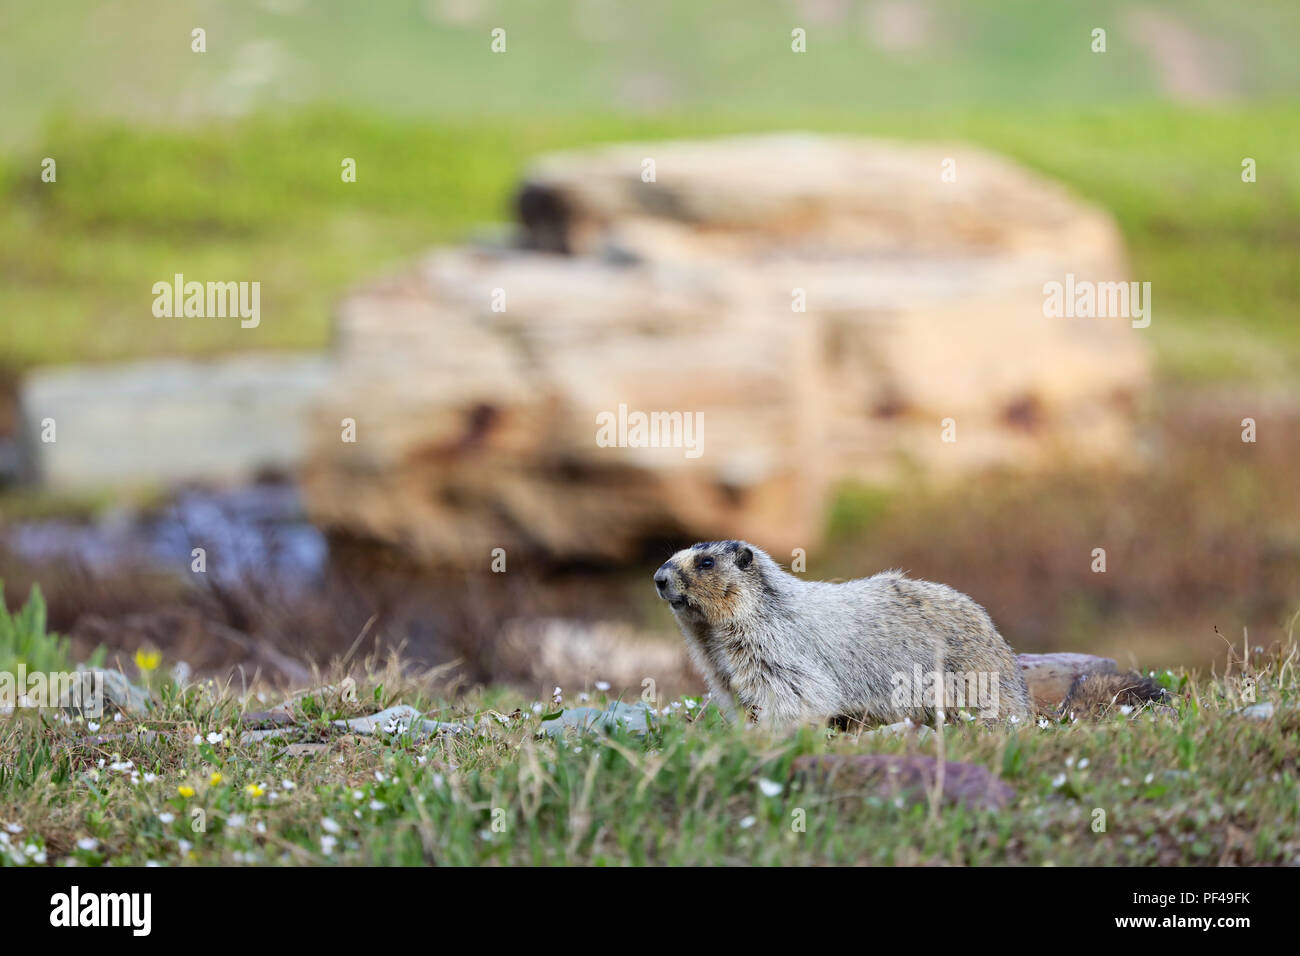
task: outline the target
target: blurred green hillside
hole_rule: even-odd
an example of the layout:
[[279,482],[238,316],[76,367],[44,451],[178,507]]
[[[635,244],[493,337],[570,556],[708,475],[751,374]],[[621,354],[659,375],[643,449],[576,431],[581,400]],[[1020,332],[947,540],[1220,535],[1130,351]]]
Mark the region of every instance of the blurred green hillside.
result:
[[[617,0],[244,0],[216,3],[211,0],[51,0],[0,6],[0,114],[7,118],[0,136],[11,141],[39,134],[50,111],[175,122],[238,115],[269,107],[321,102],[356,111],[427,118],[632,113],[724,112],[754,119],[785,111],[792,122],[813,111],[861,118],[880,112],[1001,105],[1015,109],[1136,103],[1167,96],[1201,101],[1293,95],[1300,89],[1300,60],[1294,54],[1300,23],[1300,7],[1291,0],[1178,0],[1058,2],[1035,0],[667,0],[641,4]],[[489,53],[490,30],[507,30],[507,55]],[[792,28],[807,31],[807,54],[789,52]],[[190,32],[206,29],[207,53],[191,53]],[[1092,53],[1091,31],[1107,30],[1106,54]]]
[[[777,113],[760,122],[725,116],[662,119],[615,117],[485,122],[368,118],[354,113],[295,111],[175,128],[66,117],[51,122],[39,146],[14,149],[0,161],[0,307],[10,329],[0,341],[0,363],[13,368],[72,360],[111,360],[144,354],[322,346],[327,339],[330,309],[348,285],[406,259],[431,243],[463,238],[487,222],[506,219],[513,181],[531,154],[584,143],[795,127],[882,135],[965,140],[988,146],[1058,178],[1114,213],[1127,236],[1135,278],[1153,283],[1154,318],[1150,334],[1168,376],[1199,379],[1293,375],[1300,366],[1300,274],[1295,248],[1300,235],[1300,155],[1293,149],[1300,105],[1267,105],[1225,111],[1148,105],[1064,113],[992,111],[850,118]],[[152,284],[177,272],[193,276],[251,277],[262,280],[262,324],[252,331],[230,323],[157,319],[151,314]],[[40,182],[40,161],[46,154],[58,160],[58,183]],[[357,159],[358,182],[345,185],[338,174],[342,156]],[[1240,181],[1242,156],[1258,161],[1258,182]]]
[[[429,243],[461,239],[484,222],[505,219],[512,182],[528,157],[540,151],[619,139],[694,136],[762,129],[805,129],[974,141],[1056,176],[1118,216],[1132,252],[1135,278],[1152,282],[1155,313],[1150,334],[1167,377],[1198,380],[1293,376],[1299,366],[1300,155],[1293,149],[1300,124],[1300,6],[1288,0],[1054,3],[1025,0],[823,0],[621,3],[614,0],[410,0],[362,5],[342,0],[263,0],[233,3],[54,0],[0,8],[0,312],[6,316],[0,368],[155,354],[320,346],[327,340],[329,309],[349,284],[410,257]],[[150,313],[152,283],[176,273],[260,279],[264,320],[256,332],[218,323],[157,320]],[[359,182],[343,185],[338,165],[344,156],[358,160]],[[39,181],[44,156],[58,162],[57,184]],[[1258,161],[1258,183],[1241,183],[1242,158]],[[490,32],[507,30],[507,53],[490,52]],[[790,52],[794,28],[807,31],[807,54]],[[1092,53],[1092,30],[1106,29],[1106,53]],[[206,30],[206,53],[190,51],[194,28]]]

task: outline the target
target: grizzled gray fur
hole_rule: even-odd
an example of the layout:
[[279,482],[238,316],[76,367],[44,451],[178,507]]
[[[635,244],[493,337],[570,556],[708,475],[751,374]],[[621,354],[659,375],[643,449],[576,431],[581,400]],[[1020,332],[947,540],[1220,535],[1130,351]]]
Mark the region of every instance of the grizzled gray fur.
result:
[[850,727],[908,719],[929,723],[941,707],[948,721],[956,720],[960,709],[983,719],[1029,719],[1030,699],[1016,658],[983,608],[967,596],[943,584],[908,579],[896,570],[842,583],[807,581],[784,571],[763,551],[742,541],[703,542],[675,554],[657,570],[654,579],[658,594],[669,603],[685,637],[689,652],[723,712],[777,728],[801,722],[835,722]]

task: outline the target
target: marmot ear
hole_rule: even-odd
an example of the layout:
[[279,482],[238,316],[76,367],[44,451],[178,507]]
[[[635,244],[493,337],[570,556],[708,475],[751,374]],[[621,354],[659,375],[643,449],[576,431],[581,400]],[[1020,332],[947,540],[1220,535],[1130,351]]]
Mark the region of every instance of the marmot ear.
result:
[[754,555],[752,550],[748,547],[744,547],[737,553],[735,561],[737,567],[743,570],[749,567],[752,563]]

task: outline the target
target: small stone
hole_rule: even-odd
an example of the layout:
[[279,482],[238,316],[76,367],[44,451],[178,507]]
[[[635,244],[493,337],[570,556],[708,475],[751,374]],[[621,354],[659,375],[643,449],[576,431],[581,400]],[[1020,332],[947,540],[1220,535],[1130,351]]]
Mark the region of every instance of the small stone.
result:
[[1235,711],[1237,715],[1251,720],[1264,721],[1272,719],[1275,713],[1275,704],[1271,701],[1266,701],[1251,705]]

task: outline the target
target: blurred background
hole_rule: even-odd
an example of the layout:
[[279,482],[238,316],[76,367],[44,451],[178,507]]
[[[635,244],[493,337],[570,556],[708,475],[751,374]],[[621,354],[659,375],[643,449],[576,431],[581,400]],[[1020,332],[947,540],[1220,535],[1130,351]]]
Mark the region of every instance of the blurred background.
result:
[[[636,684],[649,667],[668,684],[690,684],[668,614],[648,584],[658,561],[712,529],[674,515],[614,551],[522,547],[506,574],[429,560],[430,548],[318,504],[390,491],[405,452],[316,476],[317,505],[303,499],[304,468],[322,438],[308,433],[258,459],[254,424],[290,414],[302,394],[349,395],[331,371],[341,303],[384,277],[410,277],[428,251],[512,235],[519,187],[539,155],[600,145],[794,130],[980,147],[1064,187],[1080,210],[1101,209],[1114,224],[1130,277],[1152,283],[1155,318],[1141,334],[1145,380],[1123,394],[1124,437],[1104,455],[1004,455],[953,480],[919,465],[880,476],[836,471],[813,502],[815,534],[769,532],[778,561],[804,536],[810,578],[853,577],[893,566],[958,587],[984,604],[1017,650],[1086,650],[1144,666],[1210,666],[1230,642],[1266,646],[1284,638],[1300,605],[1300,309],[1300,7],[1286,0],[1054,3],[975,0],[810,0],[754,3],[456,0],[52,3],[0,9],[0,578],[12,608],[39,582],[54,625],[83,650],[159,648],[168,660],[219,673],[239,664],[290,680],[362,639],[431,664],[459,658],[467,681],[529,685],[600,678]],[[261,324],[155,318],[151,286],[178,273],[197,280],[260,280]],[[190,475],[161,449],[139,454],[162,408],[194,447],[168,437],[176,459],[218,464]],[[51,457],[32,428],[55,409],[63,457]],[[877,405],[870,414],[883,434],[907,422],[907,411]],[[491,432],[496,404],[479,402],[466,410],[477,432]],[[574,532],[598,538],[619,522],[609,510]],[[416,479],[437,483],[451,466],[424,455]],[[1033,432],[1034,403],[1007,409],[1010,425]],[[340,185],[340,157],[358,158],[357,183]],[[492,29],[506,29],[507,52],[491,54]],[[807,53],[791,53],[793,28],[806,30]],[[196,546],[212,556],[202,575],[192,565]],[[1257,442],[1242,442],[1243,418],[1256,421]],[[232,476],[219,463],[246,458],[251,466]],[[1242,159],[1256,160],[1257,179],[1243,183]],[[193,29],[205,30],[206,53],[191,50]],[[1106,52],[1092,52],[1094,29],[1106,30]],[[41,180],[46,157],[58,163],[55,182]],[[392,398],[419,425],[420,405]],[[1095,571],[1095,548],[1106,548],[1107,571]]]

